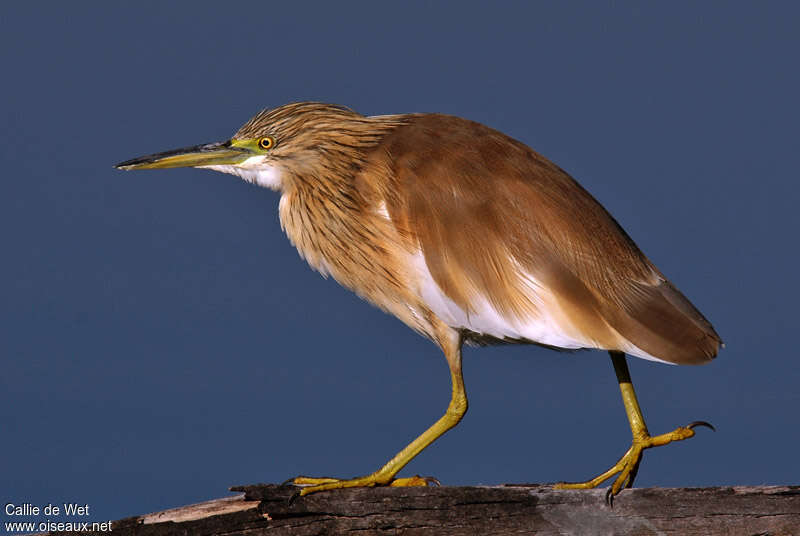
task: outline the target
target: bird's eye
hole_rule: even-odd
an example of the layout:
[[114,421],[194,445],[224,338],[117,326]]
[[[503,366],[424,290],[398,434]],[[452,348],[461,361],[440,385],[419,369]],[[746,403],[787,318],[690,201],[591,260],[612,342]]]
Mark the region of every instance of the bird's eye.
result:
[[274,137],[269,136],[259,138],[258,143],[259,147],[264,150],[268,150],[274,147],[275,143]]

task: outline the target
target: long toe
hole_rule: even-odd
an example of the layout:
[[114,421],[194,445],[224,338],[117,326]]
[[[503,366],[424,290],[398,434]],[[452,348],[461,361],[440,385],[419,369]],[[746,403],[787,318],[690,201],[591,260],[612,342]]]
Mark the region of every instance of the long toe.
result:
[[401,478],[387,478],[378,472],[369,475],[352,479],[316,478],[302,476],[294,478],[293,482],[296,485],[303,486],[299,492],[299,496],[303,496],[322,491],[355,487],[368,487],[381,486],[400,487],[423,486],[438,485],[439,481],[431,477],[423,477],[417,476]]
[[555,485],[556,489],[589,489],[594,488],[616,475],[616,477],[607,494],[607,500],[610,504],[613,499],[622,489],[631,487],[637,474],[645,449],[665,445],[672,442],[684,440],[693,437],[695,433],[694,428],[700,426],[708,427],[714,430],[713,426],[703,421],[696,421],[686,426],[677,428],[671,432],[652,437],[648,435],[635,437],[630,448],[613,466],[603,473],[592,479],[584,482],[570,483],[563,482]]

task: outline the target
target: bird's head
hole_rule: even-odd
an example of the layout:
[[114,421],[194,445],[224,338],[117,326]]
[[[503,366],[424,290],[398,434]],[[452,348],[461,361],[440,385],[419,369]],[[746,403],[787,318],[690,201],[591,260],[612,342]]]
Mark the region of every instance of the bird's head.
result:
[[188,167],[205,168],[236,175],[249,182],[276,190],[283,190],[290,181],[302,178],[307,180],[323,176],[327,177],[350,174],[367,149],[378,143],[392,122],[376,122],[374,118],[365,117],[349,109],[333,105],[309,102],[301,102],[262,111],[244,124],[232,138],[226,141],[193,146],[144,156],[119,163],[115,167],[122,170]]

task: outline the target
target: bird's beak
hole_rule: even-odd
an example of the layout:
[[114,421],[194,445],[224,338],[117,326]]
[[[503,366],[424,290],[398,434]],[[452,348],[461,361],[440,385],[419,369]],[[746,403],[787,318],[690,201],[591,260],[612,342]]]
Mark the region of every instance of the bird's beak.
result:
[[253,151],[232,141],[226,141],[183,148],[140,157],[129,160],[116,164],[115,168],[124,170],[139,169],[158,169],[184,167],[197,167],[219,165],[233,165],[241,163],[254,155]]

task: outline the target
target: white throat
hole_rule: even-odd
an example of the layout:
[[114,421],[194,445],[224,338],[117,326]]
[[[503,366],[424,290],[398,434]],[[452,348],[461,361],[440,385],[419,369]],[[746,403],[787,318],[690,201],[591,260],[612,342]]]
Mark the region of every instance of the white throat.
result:
[[217,165],[197,166],[197,167],[221,172],[236,175],[248,182],[274,190],[280,190],[282,185],[281,172],[277,166],[265,163],[265,156],[253,156],[239,164],[233,165]]

